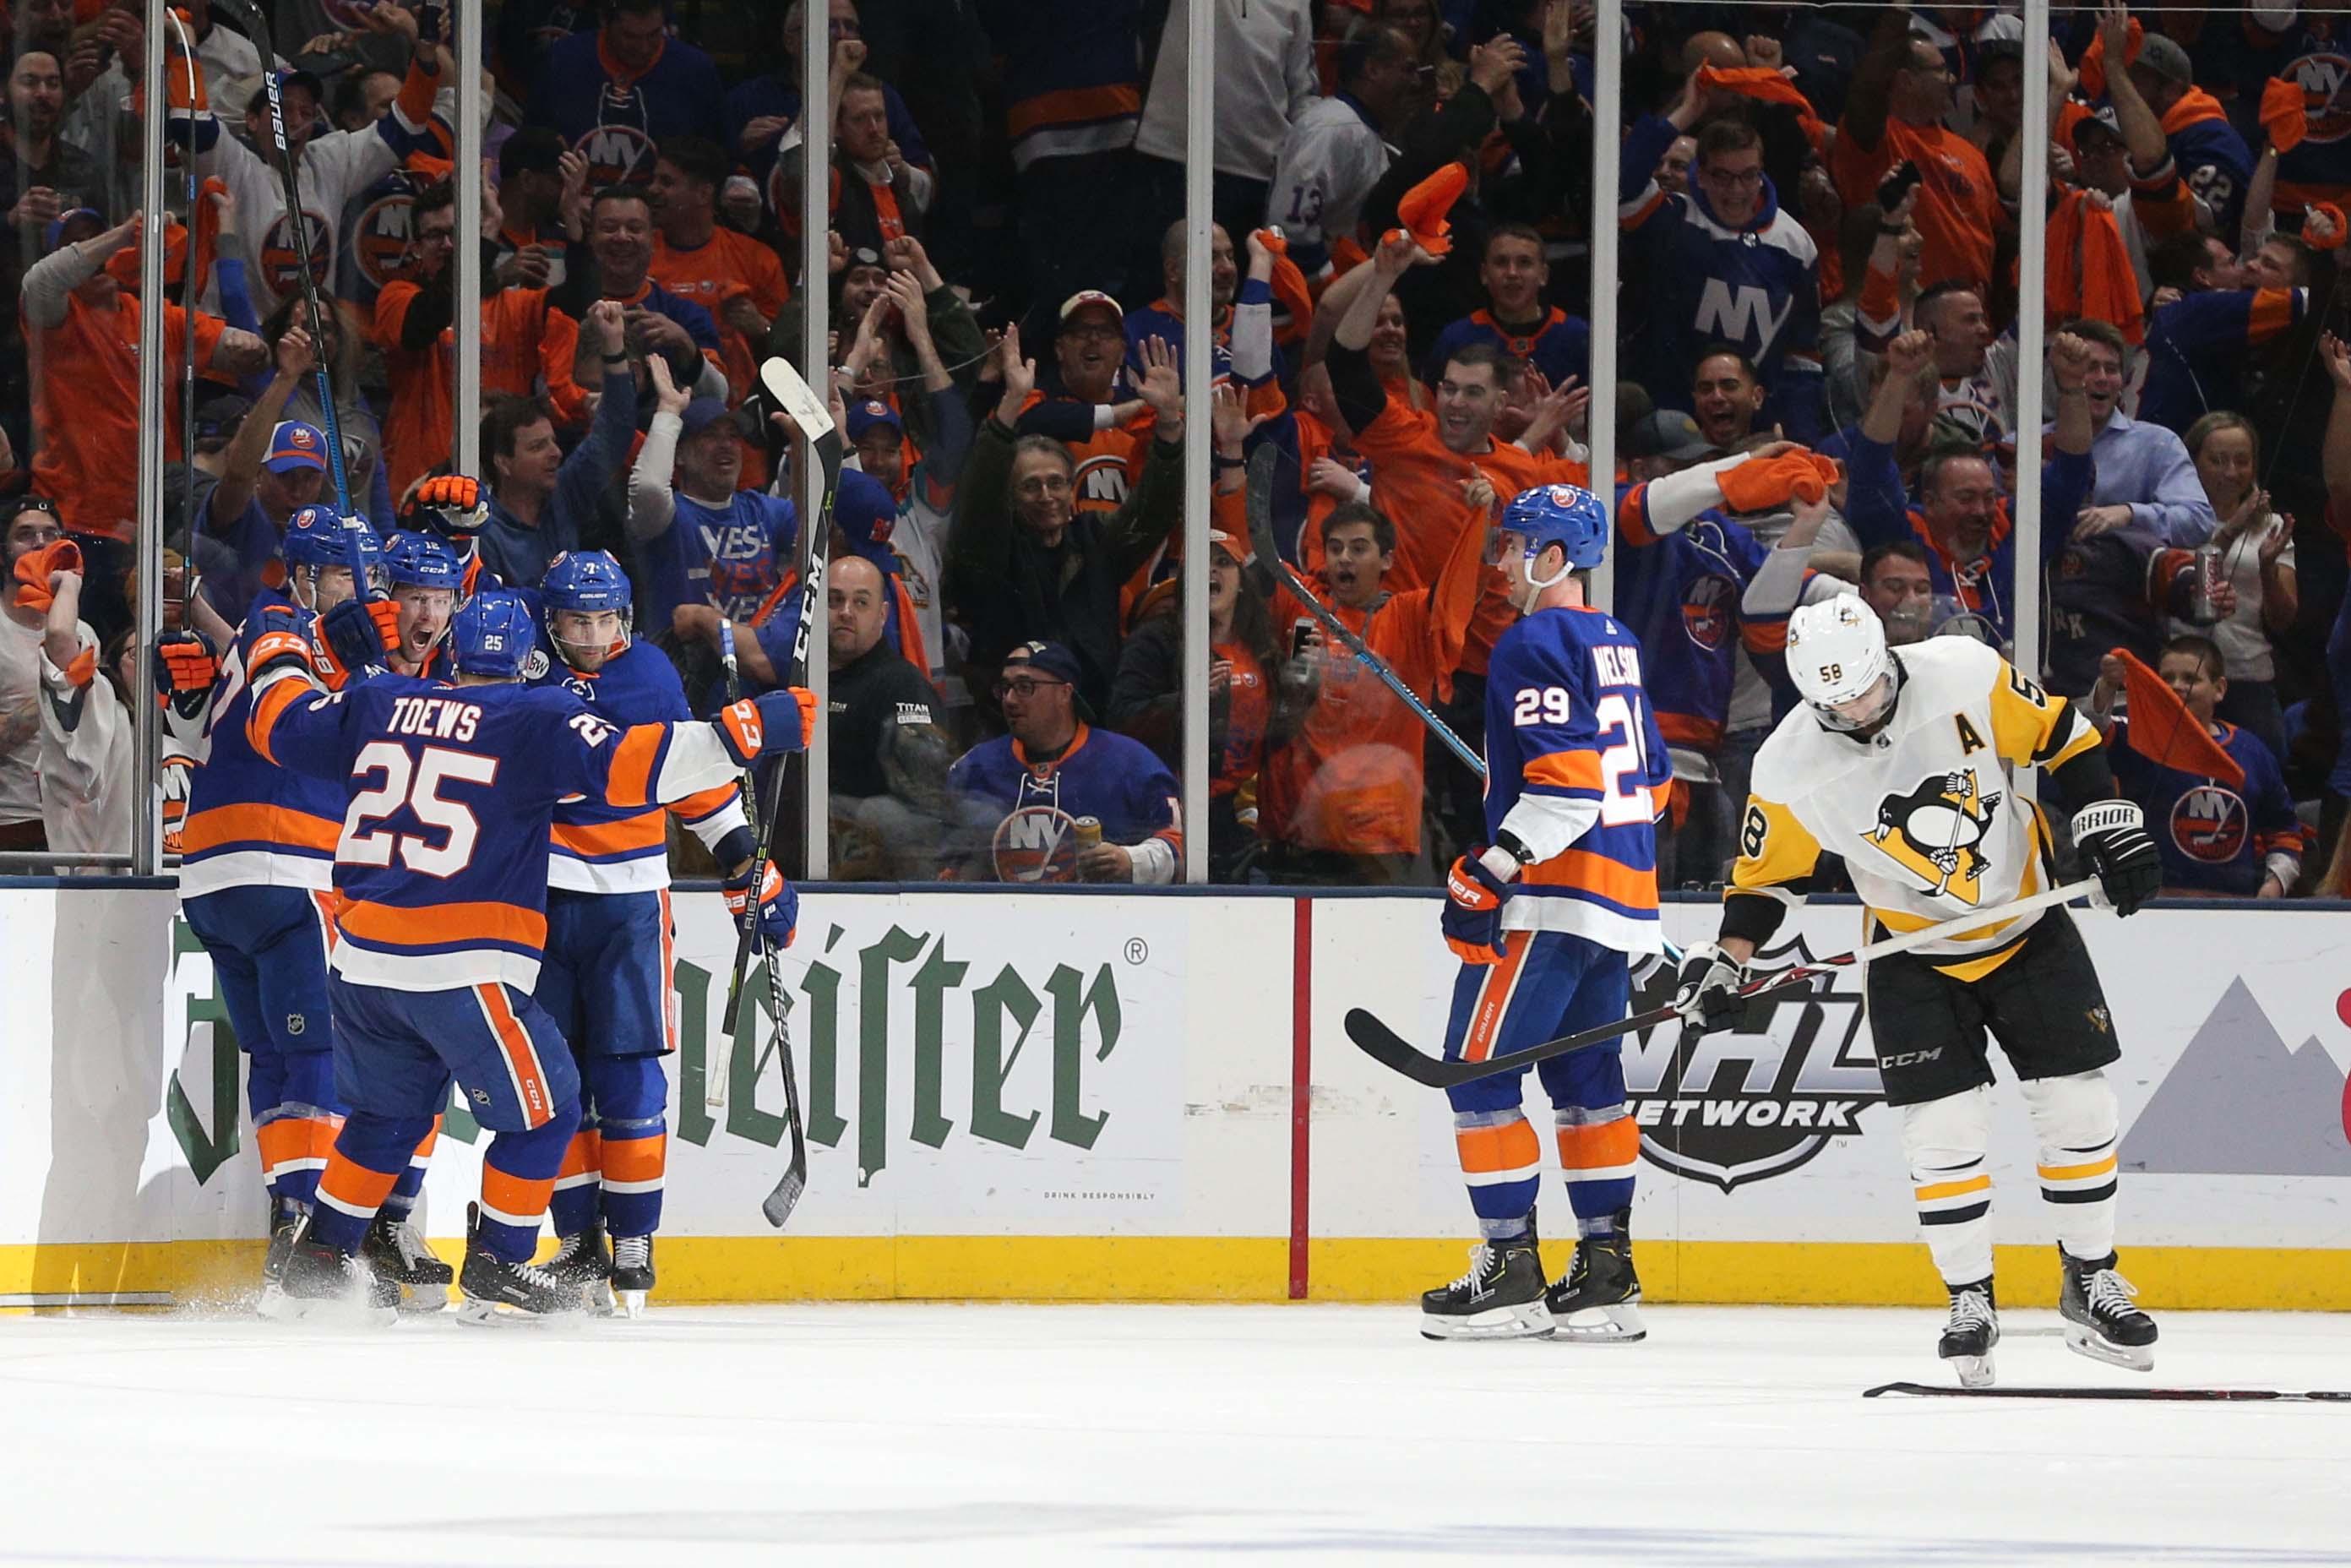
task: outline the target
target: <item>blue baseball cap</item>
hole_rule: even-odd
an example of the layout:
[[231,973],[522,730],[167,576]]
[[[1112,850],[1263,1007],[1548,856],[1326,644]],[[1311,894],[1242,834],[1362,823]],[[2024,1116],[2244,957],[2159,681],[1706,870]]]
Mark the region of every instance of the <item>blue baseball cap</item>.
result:
[[323,471],[327,468],[325,435],[317,426],[299,421],[282,421],[275,428],[264,465],[273,473],[283,475],[305,468]]
[[885,402],[875,398],[860,402],[846,413],[846,437],[852,444],[862,439],[866,433],[878,426],[885,425],[904,434],[904,423],[899,414]]

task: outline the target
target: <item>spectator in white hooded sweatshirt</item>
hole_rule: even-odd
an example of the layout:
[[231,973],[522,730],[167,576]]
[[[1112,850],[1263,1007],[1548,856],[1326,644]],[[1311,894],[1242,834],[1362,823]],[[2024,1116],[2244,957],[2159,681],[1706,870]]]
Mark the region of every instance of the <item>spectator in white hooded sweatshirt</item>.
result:
[[[1293,123],[1313,100],[1318,89],[1309,0],[1196,0],[1215,6],[1216,107],[1213,215],[1230,235],[1245,235],[1262,225],[1278,156]],[[1139,231],[1154,236],[1182,215],[1189,7],[1196,0],[1171,0],[1134,145],[1153,176],[1156,219]],[[1156,259],[1137,261],[1145,287],[1157,277]]]

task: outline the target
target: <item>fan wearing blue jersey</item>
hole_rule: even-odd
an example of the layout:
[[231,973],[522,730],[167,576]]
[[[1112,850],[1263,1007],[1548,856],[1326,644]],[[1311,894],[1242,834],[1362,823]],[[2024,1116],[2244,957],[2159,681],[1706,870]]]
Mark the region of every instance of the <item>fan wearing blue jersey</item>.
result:
[[[1446,1038],[1447,1060],[1489,1061],[1628,1014],[1630,955],[1660,952],[1653,821],[1671,766],[1641,683],[1641,647],[1628,629],[1586,602],[1587,572],[1603,560],[1610,520],[1595,497],[1573,486],[1550,486],[1520,493],[1499,521],[1500,568],[1520,619],[1497,641],[1488,679],[1486,824],[1492,846],[1468,850],[1451,867],[1441,927],[1461,962]],[[1570,1270],[1547,1285],[1534,1228],[1541,1140],[1522,1110],[1523,1071],[1491,1074],[1449,1090],[1458,1155],[1483,1238],[1464,1277],[1423,1295],[1423,1334],[1435,1339],[1548,1336],[1627,1341],[1643,1337],[1628,1229],[1640,1134],[1626,1104],[1619,1044],[1611,1042],[1540,1062],[1579,1239]]]
[[[581,1121],[557,1177],[549,1211],[559,1249],[549,1270],[580,1285],[599,1308],[615,1297],[633,1317],[654,1283],[651,1243],[662,1213],[666,1145],[664,1056],[676,1048],[677,1004],[672,989],[674,934],[664,810],[584,798],[558,803],[552,827],[546,951],[534,997],[568,1040],[581,1084]],[[689,719],[691,713],[677,671],[657,648],[632,642],[631,582],[613,556],[591,549],[556,556],[540,585],[543,631],[556,657],[531,684],[566,688],[615,727]],[[750,883],[755,843],[733,780],[669,805],[726,872],[730,900]],[[789,945],[798,897],[769,864],[758,880],[770,890],[761,910],[775,946]]]
[[[332,940],[331,873],[344,798],[333,785],[273,767],[246,739],[255,646],[265,639],[315,648],[315,618],[353,596],[351,560],[356,552],[372,587],[381,587],[381,551],[372,530],[360,518],[338,519],[329,507],[299,507],[289,517],[279,550],[287,572],[285,591],[258,588],[234,644],[217,666],[188,654],[208,646],[199,632],[182,632],[159,645],[158,681],[167,696],[203,692],[208,706],[181,841],[183,915],[212,960],[215,984],[247,1065],[247,1101],[270,1205],[263,1270],[264,1297],[274,1294],[299,1223],[308,1215],[342,1113],[332,1074],[327,952]],[[452,1272],[433,1259],[406,1222],[434,1135],[426,1131],[365,1240],[369,1256],[436,1307]]]
[[518,594],[494,589],[466,601],[453,624],[455,685],[381,674],[332,693],[319,691],[301,640],[274,632],[256,642],[246,738],[266,763],[336,782],[346,798],[336,855],[337,932],[328,988],[333,1013],[337,1090],[350,1109],[318,1184],[316,1205],[293,1242],[274,1317],[301,1317],[322,1309],[381,1321],[394,1289],[360,1256],[360,1241],[455,1082],[479,1123],[493,1133],[458,1281],[466,1322],[579,1311],[580,1290],[530,1262],[558,1172],[580,1116],[580,1077],[559,1023],[534,999],[547,934],[547,853],[558,802],[582,795],[626,810],[684,800],[729,782],[758,757],[805,748],[816,712],[813,694],[789,690],[729,707],[716,723],[609,724],[572,693],[517,684],[538,641],[531,612]]

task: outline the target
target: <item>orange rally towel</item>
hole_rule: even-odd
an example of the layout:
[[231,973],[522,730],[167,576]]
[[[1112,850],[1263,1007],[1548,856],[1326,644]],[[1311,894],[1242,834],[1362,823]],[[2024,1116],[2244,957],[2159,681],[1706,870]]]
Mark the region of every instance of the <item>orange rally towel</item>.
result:
[[2111,652],[2125,666],[2125,693],[2128,706],[2127,740],[2132,749],[2156,764],[2198,777],[2213,778],[2238,790],[2244,789],[2242,767],[2210,734],[2168,685],[2155,672],[2127,651],[2117,647]]
[[[208,197],[226,190],[225,183],[217,177],[207,177],[200,188],[195,224],[196,264],[195,293],[202,295],[210,286],[210,273],[217,254],[218,208]],[[167,217],[164,267],[167,287],[177,289],[183,278],[189,232],[176,215]],[[123,288],[137,289],[142,246],[135,244],[115,253],[105,264],[105,269]]]
[[2219,100],[2201,89],[2192,88],[2162,114],[2160,127],[2167,136],[2172,136],[2198,123],[2227,120],[2226,111]]
[[2044,307],[2051,320],[2080,316],[2104,320],[2116,327],[2134,346],[2143,341],[2145,320],[2128,252],[2112,212],[2093,207],[2083,192],[2069,192],[2049,218]]
[[[1794,499],[1814,504],[1823,498],[1839,473],[1834,459],[1819,459],[1808,452],[1795,452],[1767,458],[1756,458],[1719,472],[1717,477],[1728,509],[1735,513],[1762,512]],[[1826,463],[1829,472],[1823,473],[1822,464]]]
[[1798,121],[1811,145],[1817,151],[1823,146],[1827,127],[1818,117],[1807,98],[1775,67],[1719,68],[1706,65],[1697,73],[1699,83],[1764,102],[1784,105],[1795,110]]
[[[2103,98],[2106,93],[2105,64],[2103,36],[2095,36],[2082,57],[2078,71],[2078,84],[2081,91],[2093,100]],[[2137,19],[2132,18],[2127,25],[2125,66],[2134,61],[2139,54],[2145,30]]]
[[1281,335],[1302,340],[1311,325],[1314,307],[1313,295],[1301,269],[1289,257],[1286,238],[1274,230],[1259,230],[1257,236],[1274,257],[1274,264],[1269,285],[1275,302],[1289,318],[1288,330]]
[[2304,92],[2295,82],[2273,78],[2263,85],[2259,117],[2271,144],[2282,154],[2291,151],[2304,139],[2308,124]]
[[2346,231],[2346,214],[2340,207],[2331,203],[2319,202],[2309,204],[2308,213],[2325,218],[2332,226],[2332,234],[2323,238],[2313,235],[2306,219],[2302,236],[2314,250],[2329,251],[2341,247],[2351,235],[2351,231]]
[[1400,225],[1430,256],[1442,256],[1451,249],[1449,211],[1468,187],[1471,172],[1467,164],[1458,162],[1447,164],[1405,193],[1399,201],[1397,210]]
[[85,567],[78,545],[71,538],[61,538],[19,558],[15,565],[17,603],[29,612],[46,614],[55,600],[47,582],[51,574],[61,570],[80,574]]

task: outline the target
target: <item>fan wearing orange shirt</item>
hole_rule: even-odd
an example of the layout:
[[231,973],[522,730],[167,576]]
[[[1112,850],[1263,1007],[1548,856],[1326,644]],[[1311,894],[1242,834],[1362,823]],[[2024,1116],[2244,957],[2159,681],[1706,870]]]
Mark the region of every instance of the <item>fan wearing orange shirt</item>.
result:
[[[412,211],[410,247],[402,277],[387,283],[377,297],[372,334],[384,355],[390,394],[383,433],[388,485],[395,496],[454,455],[455,186],[446,180],[419,194]],[[542,379],[557,423],[567,425],[584,423],[589,413],[586,397],[573,377],[579,334],[577,321],[549,305],[545,288],[508,288],[491,291],[481,305],[482,386],[485,398],[538,395]]]
[[699,305],[714,318],[719,331],[722,361],[735,399],[747,395],[756,383],[758,364],[772,323],[790,296],[779,256],[765,243],[717,225],[717,197],[730,170],[726,156],[715,143],[697,136],[664,137],[649,187],[656,235],[651,275],[667,291]]
[[1875,200],[1878,184],[1896,163],[1907,161],[1922,176],[1913,218],[1923,240],[1918,283],[1921,289],[1951,280],[1980,288],[1991,282],[1995,235],[2006,222],[1993,173],[1980,149],[1942,123],[1954,106],[1954,81],[1944,57],[1930,41],[1911,32],[1911,7],[1905,3],[1884,6],[1853,81],[1830,155],[1830,172],[1848,212]]

